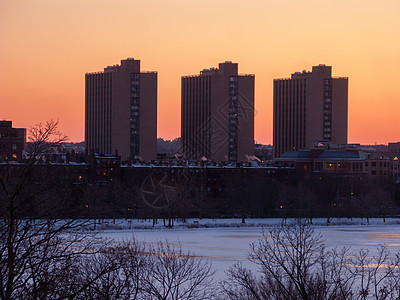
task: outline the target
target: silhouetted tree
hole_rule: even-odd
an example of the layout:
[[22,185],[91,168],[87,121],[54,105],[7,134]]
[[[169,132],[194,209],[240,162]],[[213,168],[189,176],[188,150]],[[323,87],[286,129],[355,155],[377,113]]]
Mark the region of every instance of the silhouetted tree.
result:
[[260,276],[238,264],[228,270],[228,279],[222,282],[223,295],[221,299],[243,300],[252,299],[266,299],[270,300],[283,299],[303,299],[314,300],[337,299],[349,300],[356,299],[397,299],[400,293],[400,276],[399,272],[400,260],[400,251],[392,259],[386,245],[379,246],[376,255],[372,255],[366,250],[361,250],[355,254],[350,252],[350,248],[344,248],[339,251],[335,249],[327,251],[320,235],[315,233],[311,225],[302,221],[297,221],[289,225],[281,224],[263,232],[263,237],[257,242],[252,244],[249,256],[250,261],[259,266]]
[[0,185],[0,299],[10,299],[21,298],[21,294],[27,286],[31,286],[33,291],[43,290],[37,284],[47,271],[47,266],[57,260],[59,265],[71,258],[70,257],[91,247],[91,243],[80,243],[88,237],[73,230],[78,229],[85,231],[81,228],[86,222],[73,219],[59,219],[63,214],[63,207],[61,199],[60,185],[56,183],[58,177],[52,175],[52,170],[45,161],[45,154],[51,151],[67,138],[57,130],[58,122],[51,120],[43,124],[39,124],[29,129],[29,143],[24,164],[9,164],[1,166]]
[[185,253],[180,246],[174,246],[167,242],[159,242],[157,245],[148,249],[148,267],[144,276],[143,289],[143,293],[146,299],[172,299],[177,300],[202,299],[211,299],[213,295],[213,287],[211,278],[213,274],[212,267],[210,263],[190,253]]

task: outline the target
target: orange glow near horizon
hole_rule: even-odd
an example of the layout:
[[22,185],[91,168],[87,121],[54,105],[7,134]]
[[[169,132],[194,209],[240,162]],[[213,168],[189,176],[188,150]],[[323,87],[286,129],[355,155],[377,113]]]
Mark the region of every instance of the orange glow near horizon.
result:
[[141,69],[158,71],[158,136],[169,140],[180,136],[180,76],[196,74],[204,68],[217,67],[219,63],[227,60],[239,63],[239,72],[256,74],[256,111],[255,138],[258,143],[272,144],[272,83],[274,78],[287,77],[292,73],[320,64],[332,65],[334,76],[349,76],[349,143],[373,144],[399,141],[398,120],[400,109],[400,89],[398,83],[400,67],[400,1],[394,0],[381,2],[369,0],[306,1],[286,0],[280,1],[250,0],[245,2],[237,0],[148,0],[144,1],[128,0],[108,1],[104,0],[70,1],[36,0],[0,1],[0,119],[12,120],[15,127],[28,127],[51,118],[60,120],[60,130],[73,141],[82,141],[84,137],[84,76],[85,72],[102,71],[105,66],[119,63],[122,58],[133,57],[141,60]]

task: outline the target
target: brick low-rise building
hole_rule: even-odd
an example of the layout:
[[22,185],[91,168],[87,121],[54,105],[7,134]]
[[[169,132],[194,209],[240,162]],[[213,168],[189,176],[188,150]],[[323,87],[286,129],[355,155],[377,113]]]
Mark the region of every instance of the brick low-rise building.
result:
[[0,161],[22,161],[22,154],[25,147],[26,141],[26,128],[12,128],[12,121],[0,121]]

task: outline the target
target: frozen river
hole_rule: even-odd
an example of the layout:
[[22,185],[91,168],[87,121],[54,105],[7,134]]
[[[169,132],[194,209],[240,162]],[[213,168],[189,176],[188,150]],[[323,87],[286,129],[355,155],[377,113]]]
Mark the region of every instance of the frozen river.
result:
[[[150,244],[159,241],[167,240],[174,244],[180,244],[183,249],[212,261],[218,278],[223,278],[226,270],[231,266],[238,262],[242,262],[247,266],[253,266],[246,259],[249,249],[249,245],[261,237],[261,233],[262,227],[244,227],[242,228],[230,227],[224,228],[181,228],[167,229],[163,228],[151,229],[113,230],[105,231],[101,232],[100,236],[105,236],[112,239],[117,243],[124,240],[129,240],[134,236],[136,240],[145,242]],[[335,247],[342,248],[343,246],[350,247],[354,253],[361,248],[370,249],[372,255],[380,244],[386,244],[392,253],[396,252],[400,250],[400,224],[391,224],[351,225],[341,225],[325,226],[321,225],[315,226],[315,232],[320,232],[326,245],[330,248]]]

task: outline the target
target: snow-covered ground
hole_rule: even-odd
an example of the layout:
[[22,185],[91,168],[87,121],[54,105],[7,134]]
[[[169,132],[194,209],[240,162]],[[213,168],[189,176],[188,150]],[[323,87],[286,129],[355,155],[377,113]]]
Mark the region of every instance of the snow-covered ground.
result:
[[[221,279],[228,268],[238,262],[242,262],[247,266],[254,268],[253,264],[246,260],[250,244],[261,237],[261,229],[283,221],[279,219],[247,219],[243,226],[240,219],[223,219],[213,220],[209,219],[197,220],[187,220],[186,226],[183,222],[176,223],[174,229],[164,228],[161,220],[153,229],[151,220],[144,221],[136,220],[129,222],[125,220],[120,220],[115,224],[103,225],[104,230],[100,231],[99,236],[113,239],[115,243],[129,240],[134,236],[136,240],[151,243],[166,240],[174,244],[180,244],[183,249],[191,252],[198,256],[211,260],[216,270],[216,277]],[[354,253],[361,249],[370,249],[372,255],[376,252],[376,248],[381,244],[386,244],[392,253],[400,251],[400,219],[387,219],[385,223],[380,219],[370,219],[367,225],[365,219],[333,219],[328,227],[325,219],[314,219],[315,231],[321,233],[327,246],[341,248],[350,246]]]

